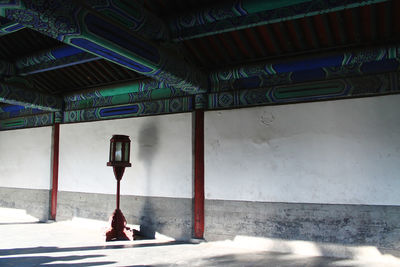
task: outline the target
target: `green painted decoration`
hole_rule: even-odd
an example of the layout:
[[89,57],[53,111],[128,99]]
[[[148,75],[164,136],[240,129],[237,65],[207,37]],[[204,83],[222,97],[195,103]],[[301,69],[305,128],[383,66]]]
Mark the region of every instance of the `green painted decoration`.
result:
[[147,101],[163,99],[177,97],[188,96],[189,94],[185,92],[177,90],[172,90],[169,88],[160,88],[141,92],[133,93],[117,94],[119,95],[101,96],[95,97],[78,100],[72,101],[65,101],[65,110],[72,110],[83,109],[106,106],[126,104],[139,102],[143,101]]
[[168,90],[173,93],[176,89],[170,87],[166,83],[150,79],[146,79],[148,80],[143,80],[126,83],[104,87],[96,88],[92,90],[87,90],[81,93],[74,93],[66,95],[63,99],[67,102],[103,97],[122,95],[132,93],[147,92],[158,89],[163,89]]
[[65,110],[72,110],[98,107],[133,103],[143,101],[159,100],[160,99],[186,96],[190,95],[188,93],[168,86],[167,84],[154,80],[149,79],[145,80],[137,81],[121,84],[114,86],[102,87],[84,91],[80,93],[69,94],[64,96]]
[[44,114],[15,118],[4,120],[0,120],[0,130],[8,130],[35,127],[48,126],[52,125],[54,122],[54,113],[48,113]]

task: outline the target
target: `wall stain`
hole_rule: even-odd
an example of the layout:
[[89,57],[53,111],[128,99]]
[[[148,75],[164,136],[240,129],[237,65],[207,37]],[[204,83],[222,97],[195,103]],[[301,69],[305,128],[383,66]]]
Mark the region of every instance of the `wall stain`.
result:
[[275,121],[275,117],[273,113],[268,112],[264,111],[264,113],[260,116],[259,120],[261,123],[263,125],[267,127],[271,126],[274,121]]

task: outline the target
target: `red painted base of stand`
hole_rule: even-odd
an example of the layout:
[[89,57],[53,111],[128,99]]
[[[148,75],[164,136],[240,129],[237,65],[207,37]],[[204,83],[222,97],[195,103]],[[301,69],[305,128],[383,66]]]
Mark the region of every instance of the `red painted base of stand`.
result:
[[128,227],[126,227],[126,220],[120,209],[116,209],[110,219],[111,223],[111,227],[107,230],[106,235],[106,241],[123,240],[133,240],[134,238],[134,232]]

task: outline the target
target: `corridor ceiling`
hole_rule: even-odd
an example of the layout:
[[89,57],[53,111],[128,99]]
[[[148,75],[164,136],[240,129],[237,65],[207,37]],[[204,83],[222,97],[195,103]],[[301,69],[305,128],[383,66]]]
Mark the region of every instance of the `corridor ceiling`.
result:
[[[49,125],[58,122],[62,123],[190,111],[195,108],[212,109],[262,105],[394,93],[399,92],[400,16],[400,1],[392,0],[345,0],[331,1],[287,0],[283,1],[243,0],[230,1],[162,0],[96,0],[80,1],[42,0],[17,1],[12,0],[0,2],[0,129],[8,129]],[[369,76],[368,83],[364,78],[364,89],[360,76]]]

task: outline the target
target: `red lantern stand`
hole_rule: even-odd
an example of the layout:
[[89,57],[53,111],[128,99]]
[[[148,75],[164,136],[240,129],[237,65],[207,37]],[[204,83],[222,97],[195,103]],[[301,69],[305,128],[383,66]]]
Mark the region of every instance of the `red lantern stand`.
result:
[[107,166],[112,166],[113,168],[114,175],[117,181],[117,189],[116,204],[116,208],[112,215],[110,220],[111,226],[106,233],[106,241],[121,240],[133,240],[134,236],[133,231],[126,227],[126,220],[120,208],[120,182],[122,178],[124,173],[125,167],[131,167],[131,163],[129,162],[130,152],[130,140],[128,136],[122,135],[114,135],[110,140],[110,157]]

